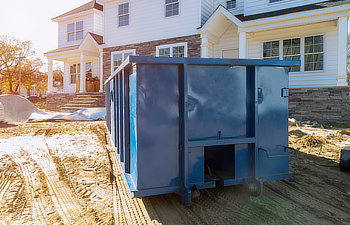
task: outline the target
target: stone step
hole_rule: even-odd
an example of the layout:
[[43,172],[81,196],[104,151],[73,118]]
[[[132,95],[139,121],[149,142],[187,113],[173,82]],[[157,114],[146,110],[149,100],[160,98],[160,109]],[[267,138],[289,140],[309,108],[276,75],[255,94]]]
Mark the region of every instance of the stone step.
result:
[[94,100],[82,100],[84,101],[77,100],[73,100],[68,103],[79,104],[81,103],[82,104],[89,104],[97,102]]
[[94,101],[102,99],[100,98],[87,97],[83,97],[77,98],[76,97],[71,100],[93,100]]
[[85,108],[89,108],[98,107],[103,101],[104,103],[105,94],[103,93],[79,93],[70,101],[62,107],[61,108],[62,111],[69,112],[74,112]]
[[93,105],[93,102],[92,104],[90,103],[80,103],[76,104],[72,103],[68,102],[70,103],[65,104],[64,108],[65,107],[80,107],[87,108]]
[[92,95],[84,94],[80,94],[75,96],[79,98],[82,97],[95,97],[93,98],[98,97],[104,97],[103,93],[101,96],[101,94],[97,95]]
[[85,108],[87,107],[67,107],[65,106],[60,108],[65,112],[72,113]]

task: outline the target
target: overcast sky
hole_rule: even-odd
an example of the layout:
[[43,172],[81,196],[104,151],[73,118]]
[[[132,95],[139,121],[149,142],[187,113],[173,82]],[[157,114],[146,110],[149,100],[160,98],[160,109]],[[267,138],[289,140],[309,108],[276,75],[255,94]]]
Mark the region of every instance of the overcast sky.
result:
[[23,41],[32,41],[34,49],[39,57],[44,58],[43,53],[57,48],[58,42],[57,23],[50,20],[52,18],[66,12],[87,2],[90,0],[0,0],[1,4],[0,11],[0,35],[7,34]]

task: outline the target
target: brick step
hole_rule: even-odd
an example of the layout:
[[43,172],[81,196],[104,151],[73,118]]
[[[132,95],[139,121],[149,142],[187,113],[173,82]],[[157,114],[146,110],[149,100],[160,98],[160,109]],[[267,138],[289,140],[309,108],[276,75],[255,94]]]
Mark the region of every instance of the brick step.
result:
[[68,103],[77,104],[92,104],[96,102],[95,100],[86,100],[82,101],[78,100],[73,100]]
[[104,104],[105,93],[78,93],[80,94],[76,94],[76,96],[61,108],[62,111],[69,112],[74,112],[85,108],[89,108],[100,107],[103,101]]
[[75,100],[91,100],[94,101],[99,100],[102,98],[96,97],[78,97],[80,98],[75,97],[75,98],[72,99]]
[[101,98],[105,96],[103,95],[94,95],[80,94],[81,95],[76,95],[76,98],[88,97],[95,98]]
[[75,104],[70,102],[64,105],[66,106],[63,107],[82,107],[86,108],[91,107],[95,104],[91,103],[81,103]]

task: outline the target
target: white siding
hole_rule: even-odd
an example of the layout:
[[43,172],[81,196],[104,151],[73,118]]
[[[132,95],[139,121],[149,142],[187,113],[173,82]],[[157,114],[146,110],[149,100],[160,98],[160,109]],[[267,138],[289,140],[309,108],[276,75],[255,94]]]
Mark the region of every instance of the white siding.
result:
[[103,21],[104,23],[103,13],[99,11],[96,13],[94,13],[94,18],[93,22],[94,24],[93,33],[100,35],[104,36],[103,35],[104,30]]
[[214,1],[216,0],[201,0],[201,24],[203,25],[213,12],[214,10]]
[[118,4],[128,2],[123,0],[109,2],[104,5],[104,22],[105,32],[104,32],[106,47],[117,46],[144,42],[148,41],[165,39],[169,38],[193,35],[198,33],[197,29],[201,24],[201,14],[200,16],[201,5],[198,0],[180,0],[180,16],[165,17],[165,0],[149,0],[145,1],[135,0],[130,0],[130,23],[128,26],[118,27]]
[[299,6],[311,4],[319,2],[323,2],[326,0],[284,0],[277,2],[273,3],[269,3],[269,0],[245,0],[245,5],[244,14],[247,16],[255,14],[263,13],[268,12],[285,9],[288,8],[297,7]]
[[[245,13],[244,12],[244,0],[237,0],[236,3],[236,7],[237,8],[233,9],[228,10],[233,14],[236,15]],[[219,5],[221,4],[222,5],[225,7],[226,7],[226,0],[214,0],[214,9]]]
[[248,39],[248,58],[262,58],[262,46],[263,42],[268,41],[288,39],[309,36],[320,35],[324,35],[324,71],[300,72],[290,74],[290,87],[331,87],[337,85],[337,36],[337,30],[336,21],[331,22],[327,22],[310,25],[298,26],[299,27],[286,28],[270,31],[261,32],[253,34],[251,39]]
[[90,14],[90,15],[77,18],[70,20],[65,21],[63,22],[59,22],[58,27],[58,36],[59,34],[58,43],[58,47],[60,48],[70,46],[78,45],[83,41],[81,40],[77,40],[68,42],[67,39],[67,25],[71,23],[75,23],[81,21],[85,22],[84,23],[84,38],[88,31],[89,32],[93,32],[94,28],[93,21],[93,14]]
[[[226,0],[202,0],[201,4],[202,12],[202,23],[203,25],[206,21],[218,6],[221,5],[225,7],[226,9]],[[245,13],[244,12],[244,0],[237,0],[235,9],[231,9],[229,10],[232,14],[236,15]]]
[[[215,54],[210,57],[221,58],[223,58],[223,51],[230,52],[237,52],[238,54],[239,42],[239,36],[237,30],[237,26],[233,25],[231,25],[227,30],[221,37],[218,43],[213,46],[214,47],[213,54]],[[238,58],[238,55],[233,54],[235,55],[231,56],[234,58]]]

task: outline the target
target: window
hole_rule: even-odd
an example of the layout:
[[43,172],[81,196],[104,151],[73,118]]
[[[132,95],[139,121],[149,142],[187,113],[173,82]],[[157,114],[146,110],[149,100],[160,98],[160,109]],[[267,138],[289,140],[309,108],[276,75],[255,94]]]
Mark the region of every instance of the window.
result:
[[80,79],[80,64],[71,64],[70,69],[70,84],[76,84],[76,81]]
[[283,0],[269,0],[270,3],[273,3],[278,2]]
[[67,25],[67,40],[68,42],[76,40],[82,40],[83,38],[84,33],[83,30],[83,21],[78,21],[80,22],[72,23]]
[[168,17],[172,16],[179,15],[179,0],[165,0],[165,16]]
[[68,24],[67,27],[67,40],[68,42],[76,40],[75,39],[75,23],[70,23],[72,24]]
[[263,58],[266,59],[270,59],[279,60],[279,41],[272,41],[268,42],[265,42],[263,45]]
[[232,9],[236,8],[236,0],[229,0],[231,1],[226,1],[227,10],[228,9]]
[[295,60],[300,60],[303,64],[300,66],[296,66],[290,67],[290,72],[313,71],[319,71],[324,69],[324,38],[323,35],[313,36],[301,38],[287,39],[286,40],[265,42],[263,44],[263,59],[272,59]]
[[124,26],[130,25],[129,24],[129,3],[123,3],[125,4],[120,4],[118,7],[119,23],[119,27]]
[[88,63],[86,63],[86,78],[88,79],[92,78],[92,63],[90,62]]
[[[299,60],[301,59],[300,52],[300,38],[296,38],[298,39],[293,39],[283,40],[283,59],[286,60]],[[300,72],[300,66],[292,66],[294,67],[290,67],[290,72]]]
[[112,72],[116,71],[118,68],[127,57],[131,55],[135,55],[136,54],[136,50],[125,50],[127,51],[112,52],[112,68]]
[[323,36],[321,35],[319,36],[305,37],[305,42],[304,55],[305,53],[304,59],[305,71],[312,71],[323,70],[323,61],[324,56],[323,49]]
[[156,47],[156,55],[159,57],[187,57],[187,43],[179,43],[177,44],[165,45]]
[[79,21],[81,22],[77,22],[76,25],[76,40],[80,40],[83,39],[83,21]]

